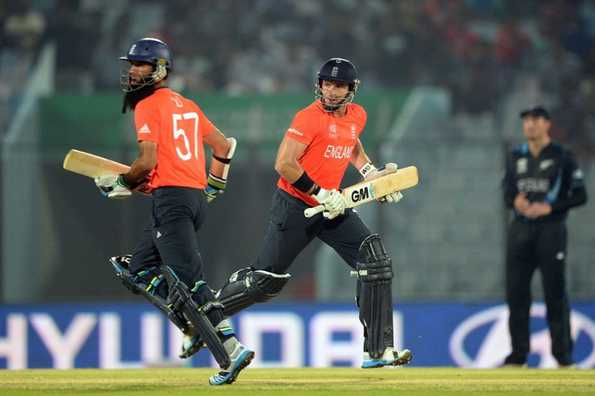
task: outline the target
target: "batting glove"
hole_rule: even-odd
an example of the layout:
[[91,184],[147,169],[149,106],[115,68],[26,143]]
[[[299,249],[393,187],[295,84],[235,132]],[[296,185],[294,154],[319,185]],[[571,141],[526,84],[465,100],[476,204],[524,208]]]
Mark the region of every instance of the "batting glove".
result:
[[[386,163],[382,168],[378,169],[371,163],[368,163],[359,170],[364,179],[369,181],[383,176],[397,172],[398,166],[396,163]],[[396,203],[400,201],[403,197],[402,193],[398,191],[386,195],[378,200],[380,202]]]
[[210,173],[209,174],[207,182],[207,186],[204,191],[208,203],[212,202],[215,199],[220,195],[223,194],[226,187],[226,180],[215,176]]
[[121,175],[106,175],[104,176],[99,176],[94,179],[96,185],[99,189],[102,194],[103,195],[110,199],[122,199],[127,198],[132,195],[131,191]]
[[344,198],[341,193],[337,190],[328,190],[321,188],[319,192],[312,196],[318,201],[318,203],[324,206],[323,217],[324,217],[330,220],[335,218],[340,215],[344,214],[346,203]]

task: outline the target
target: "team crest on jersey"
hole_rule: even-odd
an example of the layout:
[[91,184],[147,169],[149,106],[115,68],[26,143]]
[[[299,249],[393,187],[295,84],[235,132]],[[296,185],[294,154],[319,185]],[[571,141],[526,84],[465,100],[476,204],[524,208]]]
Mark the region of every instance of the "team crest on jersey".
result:
[[540,170],[544,170],[553,165],[554,161],[551,159],[548,159],[541,161],[539,167]]
[[355,140],[357,137],[356,125],[355,124],[351,124],[351,128],[350,126],[351,132],[351,139]]
[[329,137],[332,138],[337,138],[337,128],[336,124],[332,124],[330,125],[329,126]]
[[527,158],[519,158],[516,163],[516,172],[517,174],[526,173],[527,171],[528,166],[528,162]]

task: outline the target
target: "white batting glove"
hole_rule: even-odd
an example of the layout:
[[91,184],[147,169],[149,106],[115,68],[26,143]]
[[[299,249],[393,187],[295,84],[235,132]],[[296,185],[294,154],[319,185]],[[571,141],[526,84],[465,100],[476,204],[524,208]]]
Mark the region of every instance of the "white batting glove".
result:
[[397,203],[403,198],[403,194],[399,191],[398,191],[391,193],[380,199],[380,202]]
[[100,176],[95,178],[95,183],[98,188],[103,195],[110,199],[122,199],[127,198],[133,194],[123,179],[122,175],[107,175],[105,176]]
[[380,177],[385,175],[397,172],[398,166],[396,163],[389,163],[385,164],[382,168],[378,169],[371,163],[368,163],[359,170],[362,175],[366,181],[372,180]]
[[[365,180],[371,180],[390,174],[397,172],[398,166],[396,163],[386,163],[382,168],[378,169],[371,163],[368,163],[359,170]],[[377,200],[380,202],[397,203],[403,198],[403,194],[398,191],[387,195]]]
[[346,206],[346,202],[341,193],[337,190],[328,190],[321,188],[319,192],[313,196],[319,203],[324,206],[323,217],[324,217],[330,220],[335,218],[340,215],[344,214]]

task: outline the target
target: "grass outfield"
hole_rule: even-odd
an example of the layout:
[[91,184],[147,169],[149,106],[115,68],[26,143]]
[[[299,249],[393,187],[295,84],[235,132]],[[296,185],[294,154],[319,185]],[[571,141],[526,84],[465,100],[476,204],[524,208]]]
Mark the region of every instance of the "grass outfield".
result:
[[546,370],[524,369],[474,370],[450,368],[347,369],[246,369],[232,386],[208,386],[208,376],[215,372],[211,369],[178,369],[106,370],[85,369],[71,370],[44,370],[0,371],[0,396],[45,395],[67,396],[71,395],[150,396],[179,396],[214,394],[230,396],[269,395],[355,395],[359,396],[386,395],[396,396],[405,395],[423,396],[444,394],[449,395],[526,395],[531,394],[541,396],[567,394],[595,395],[595,370]]

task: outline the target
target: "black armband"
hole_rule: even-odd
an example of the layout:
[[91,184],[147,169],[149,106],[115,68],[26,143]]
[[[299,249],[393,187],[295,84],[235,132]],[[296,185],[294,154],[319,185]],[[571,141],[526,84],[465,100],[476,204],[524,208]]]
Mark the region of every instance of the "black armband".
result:
[[229,164],[231,162],[231,158],[225,158],[219,157],[213,154],[212,157],[218,161],[225,164]]
[[309,192],[315,185],[315,184],[308,175],[305,171],[304,171],[302,175],[291,185],[295,187],[295,188],[305,193],[309,193]]

